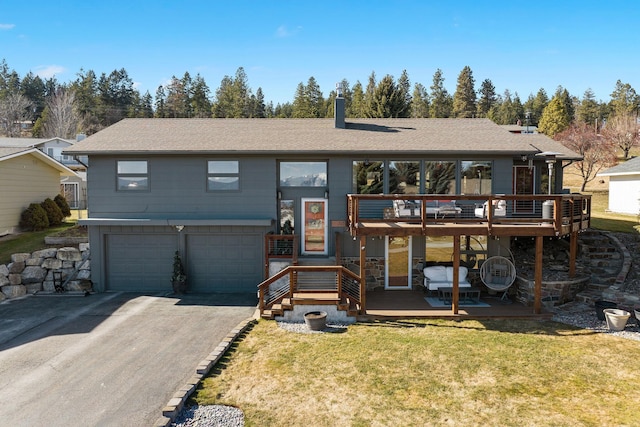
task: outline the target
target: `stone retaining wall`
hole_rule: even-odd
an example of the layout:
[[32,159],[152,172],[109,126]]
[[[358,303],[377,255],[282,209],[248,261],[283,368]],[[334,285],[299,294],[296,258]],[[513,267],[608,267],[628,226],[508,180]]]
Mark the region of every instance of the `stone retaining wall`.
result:
[[89,248],[89,243],[82,243],[77,247],[49,248],[30,253],[16,253],[11,256],[11,262],[6,265],[0,265],[0,300],[18,297],[39,292],[55,292],[54,279],[54,272],[60,273],[62,283],[77,270],[77,274],[65,287],[65,291],[77,291],[82,292],[91,291]]

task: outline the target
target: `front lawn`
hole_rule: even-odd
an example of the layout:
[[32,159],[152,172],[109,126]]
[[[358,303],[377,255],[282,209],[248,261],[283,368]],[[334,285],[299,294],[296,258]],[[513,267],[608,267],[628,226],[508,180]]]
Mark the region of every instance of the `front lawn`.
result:
[[551,321],[497,320],[485,321],[404,320],[354,324],[345,333],[300,334],[280,329],[274,321],[260,321],[202,383],[192,399],[199,404],[224,404],[236,406],[244,411],[247,426],[380,426],[471,425],[512,426],[605,426],[638,425],[640,394],[637,390],[640,347],[639,342],[578,329]]

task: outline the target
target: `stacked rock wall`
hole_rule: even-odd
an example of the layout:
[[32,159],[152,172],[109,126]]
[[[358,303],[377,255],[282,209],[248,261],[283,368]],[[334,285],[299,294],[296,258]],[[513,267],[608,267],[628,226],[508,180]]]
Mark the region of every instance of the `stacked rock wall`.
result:
[[11,262],[6,265],[0,265],[0,300],[18,297],[39,292],[55,292],[54,275],[60,279],[60,284],[64,283],[71,275],[75,275],[66,285],[64,291],[78,291],[83,292],[90,291],[92,287],[90,276],[89,243],[82,243],[78,247],[49,248],[30,253],[19,253],[11,255]]

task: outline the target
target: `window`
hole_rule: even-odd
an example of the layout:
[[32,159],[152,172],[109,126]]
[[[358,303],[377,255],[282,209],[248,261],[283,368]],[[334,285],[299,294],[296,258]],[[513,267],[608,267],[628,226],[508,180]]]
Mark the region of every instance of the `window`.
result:
[[462,161],[461,164],[461,193],[465,194],[488,195],[492,193],[492,163],[489,161]]
[[450,161],[425,161],[425,194],[455,194],[456,190],[456,162]]
[[149,189],[147,161],[143,160],[144,161],[117,161],[117,191],[145,191]]
[[210,191],[236,191],[240,189],[239,184],[239,162],[234,160],[235,161],[208,161],[207,170],[207,189]]
[[420,169],[420,162],[392,161],[389,164],[389,193],[394,194],[415,194],[420,193],[419,173]]
[[280,162],[280,186],[285,187],[325,187],[327,184],[327,166],[326,162]]
[[352,191],[356,194],[379,194],[383,193],[383,174],[384,176],[383,162],[379,161],[370,162],[368,161],[353,161],[353,180]]

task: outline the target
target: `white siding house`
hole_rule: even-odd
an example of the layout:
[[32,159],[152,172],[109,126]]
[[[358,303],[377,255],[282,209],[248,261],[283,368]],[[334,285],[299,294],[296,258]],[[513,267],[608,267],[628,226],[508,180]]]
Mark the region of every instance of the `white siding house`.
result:
[[609,210],[613,212],[628,214],[640,214],[640,157],[636,157],[614,167],[608,169],[598,174],[598,176],[609,176]]

